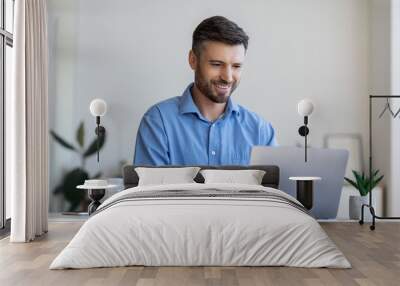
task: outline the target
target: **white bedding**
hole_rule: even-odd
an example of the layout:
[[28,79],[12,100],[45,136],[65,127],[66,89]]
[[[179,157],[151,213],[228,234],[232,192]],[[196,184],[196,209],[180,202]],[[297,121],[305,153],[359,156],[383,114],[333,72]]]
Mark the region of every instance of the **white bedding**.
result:
[[200,184],[194,183],[157,186],[145,186],[128,189],[118,193],[105,201],[99,208],[99,212],[87,220],[72,240],[50,265],[50,269],[103,267],[135,265],[156,266],[192,266],[196,265],[233,266],[278,266],[351,268],[350,264],[323,230],[315,219],[297,208],[281,202],[259,198],[231,197],[190,197],[158,198],[115,201],[124,197],[146,191],[189,190],[207,192],[207,188],[222,191],[261,190],[288,198],[292,201],[298,203],[294,198],[278,190],[261,186],[232,184]]

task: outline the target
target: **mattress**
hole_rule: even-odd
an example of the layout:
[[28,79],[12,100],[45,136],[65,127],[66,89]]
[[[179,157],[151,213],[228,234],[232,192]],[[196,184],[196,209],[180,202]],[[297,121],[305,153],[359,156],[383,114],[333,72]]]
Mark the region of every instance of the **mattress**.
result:
[[205,184],[192,183],[168,185],[141,186],[128,189],[116,194],[105,201],[98,209],[83,225],[75,236],[50,265],[50,269],[110,267],[138,265],[151,266],[276,266],[311,267],[350,268],[350,263],[327,235],[318,223],[296,199],[277,189],[254,185],[228,184]]

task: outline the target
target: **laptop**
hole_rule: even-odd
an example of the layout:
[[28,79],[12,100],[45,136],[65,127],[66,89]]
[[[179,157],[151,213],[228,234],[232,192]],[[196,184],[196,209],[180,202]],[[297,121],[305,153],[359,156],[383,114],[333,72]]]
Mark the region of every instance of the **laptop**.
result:
[[289,180],[289,177],[296,176],[314,176],[323,178],[318,181],[314,181],[314,201],[311,213],[318,219],[336,219],[341,192],[343,185],[345,172],[349,154],[347,150],[319,148],[307,148],[307,162],[305,162],[304,148],[288,146],[273,147],[263,146],[254,146],[251,152],[250,165],[277,165],[280,169],[280,174],[279,189],[295,197],[296,197],[296,182]]

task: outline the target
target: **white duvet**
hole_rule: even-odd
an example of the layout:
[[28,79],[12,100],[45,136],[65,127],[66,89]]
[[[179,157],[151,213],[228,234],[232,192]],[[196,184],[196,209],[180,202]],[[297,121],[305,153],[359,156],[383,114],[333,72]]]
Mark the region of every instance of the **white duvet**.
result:
[[255,198],[237,198],[233,197],[219,198],[207,197],[157,198],[122,201],[115,203],[115,201],[134,192],[181,190],[195,190],[216,189],[220,191],[261,190],[283,196],[298,203],[294,198],[278,190],[261,186],[230,184],[194,184],[183,184],[137,187],[125,190],[107,199],[99,208],[99,212],[87,220],[72,240],[50,265],[50,269],[108,267],[134,265],[158,266],[277,266],[351,268],[350,264],[341,252],[330,239],[314,218],[289,204]]

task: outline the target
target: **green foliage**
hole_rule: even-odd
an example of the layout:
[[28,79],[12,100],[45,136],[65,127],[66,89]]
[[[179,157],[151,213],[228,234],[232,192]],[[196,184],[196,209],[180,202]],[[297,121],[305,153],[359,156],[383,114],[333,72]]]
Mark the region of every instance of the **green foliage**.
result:
[[70,203],[69,210],[70,212],[74,211],[78,208],[80,204],[85,198],[85,192],[76,189],[76,186],[83,184],[85,180],[89,179],[88,173],[84,170],[80,168],[76,168],[66,173],[63,179],[61,184],[57,187],[55,193],[62,193],[65,199]]
[[71,150],[76,151],[75,147],[71,144],[67,142],[58,135],[53,131],[51,129],[50,133],[55,140],[61,145],[66,148]]
[[359,191],[361,196],[366,196],[369,192],[371,190],[383,179],[384,175],[378,177],[379,170],[374,171],[370,180],[370,178],[365,176],[365,175],[363,171],[361,174],[354,170],[352,172],[356,180],[356,181],[350,179],[346,177],[345,176],[345,180],[353,186]]
[[[64,176],[61,183],[55,188],[54,193],[57,194],[63,194],[64,198],[70,203],[69,211],[75,211],[85,199],[85,192],[76,190],[76,186],[84,184],[85,180],[89,179],[88,172],[84,169],[86,159],[97,152],[97,140],[99,140],[98,145],[100,151],[105,142],[105,136],[101,136],[99,139],[95,138],[86,150],[84,149],[85,143],[85,132],[84,123],[81,122],[76,132],[76,141],[79,147],[78,149],[55,132],[52,129],[50,132],[51,136],[62,146],[69,150],[73,151],[79,154],[81,161],[81,166],[67,172]],[[97,178],[101,177],[100,171],[91,178]]]
[[97,140],[99,143],[99,151],[102,148],[105,142],[105,136],[100,136],[98,141],[97,138],[91,143],[87,149],[83,154],[83,155],[85,158],[90,156],[96,153],[97,151]]
[[85,135],[84,124],[85,123],[81,122],[79,127],[77,131],[76,137],[77,141],[79,144],[80,148],[83,148],[84,146],[84,139]]

